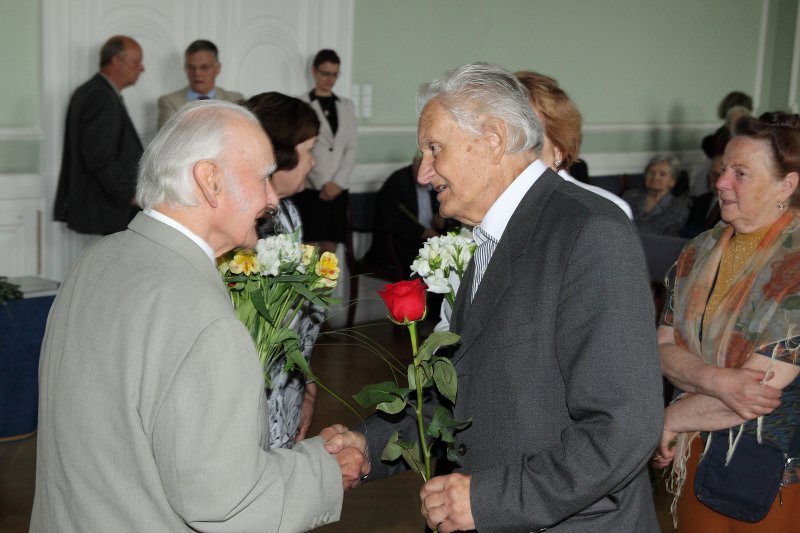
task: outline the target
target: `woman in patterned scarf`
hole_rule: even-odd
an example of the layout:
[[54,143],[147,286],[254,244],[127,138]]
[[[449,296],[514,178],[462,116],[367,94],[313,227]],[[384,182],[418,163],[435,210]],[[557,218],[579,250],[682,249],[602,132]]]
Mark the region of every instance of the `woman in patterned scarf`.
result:
[[[666,376],[682,392],[666,410],[664,435],[651,464],[660,469],[672,463],[673,512],[682,531],[797,531],[797,511],[800,507],[800,488],[796,468],[788,466],[785,478],[790,484],[782,489],[781,503],[777,497],[767,517],[754,525],[723,516],[701,504],[691,490],[697,465],[708,432],[730,428],[729,453],[736,455],[737,434],[740,430],[774,442],[786,453],[795,430],[800,426],[800,384],[798,380],[798,347],[800,343],[800,206],[800,116],[777,112],[741,120],[723,155],[723,173],[716,184],[723,221],[686,245],[673,269],[669,298],[658,329],[662,367]],[[681,497],[683,486],[690,487]]]

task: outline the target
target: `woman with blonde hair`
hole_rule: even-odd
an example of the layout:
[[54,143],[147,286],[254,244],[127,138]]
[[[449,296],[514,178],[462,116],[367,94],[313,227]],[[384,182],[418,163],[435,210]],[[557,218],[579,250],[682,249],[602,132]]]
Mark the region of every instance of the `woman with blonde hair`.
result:
[[555,79],[533,71],[519,71],[514,74],[529,91],[531,105],[544,126],[545,132],[544,144],[539,158],[566,180],[597,194],[613,202],[623,210],[629,218],[633,218],[631,207],[620,197],[600,187],[594,186],[575,179],[569,171],[575,163],[583,163],[578,159],[582,138],[581,128],[582,120],[580,113],[567,94],[559,86]]

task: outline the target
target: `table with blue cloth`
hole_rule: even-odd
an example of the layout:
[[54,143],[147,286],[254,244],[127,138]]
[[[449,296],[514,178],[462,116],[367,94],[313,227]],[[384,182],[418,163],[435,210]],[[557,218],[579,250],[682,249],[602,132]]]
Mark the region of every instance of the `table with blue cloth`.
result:
[[38,365],[41,346],[49,310],[55,297],[49,290],[47,295],[38,296],[34,293],[25,293],[26,299],[12,300],[0,305],[0,441],[16,440],[30,436],[35,432],[37,424],[38,388]]

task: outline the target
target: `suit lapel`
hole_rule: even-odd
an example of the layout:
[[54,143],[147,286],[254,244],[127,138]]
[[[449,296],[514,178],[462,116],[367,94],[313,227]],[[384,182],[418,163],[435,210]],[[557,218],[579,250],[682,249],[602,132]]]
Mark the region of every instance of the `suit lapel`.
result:
[[[334,136],[329,123],[323,112],[318,100],[314,100],[310,102],[310,104],[317,114],[320,120],[320,124],[319,137],[326,141],[329,145],[333,146],[334,142]],[[337,106],[337,114],[339,110]],[[338,100],[336,104],[338,107]]]
[[492,317],[497,314],[497,307],[512,284],[511,268],[514,261],[521,256],[536,252],[530,248],[543,207],[562,178],[548,169],[537,180],[525,195],[509,221],[502,237],[495,250],[473,301],[469,304],[474,266],[473,260],[464,276],[455,304],[453,330],[461,335],[460,346],[453,358],[454,364],[468,352],[470,347],[486,327]]

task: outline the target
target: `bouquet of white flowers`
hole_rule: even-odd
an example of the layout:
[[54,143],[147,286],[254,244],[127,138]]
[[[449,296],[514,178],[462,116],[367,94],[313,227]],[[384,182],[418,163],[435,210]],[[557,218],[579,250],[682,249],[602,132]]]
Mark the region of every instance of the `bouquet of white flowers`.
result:
[[237,315],[250,332],[258,352],[268,387],[273,366],[285,357],[287,370],[295,366],[309,376],[309,368],[300,348],[298,334],[290,327],[307,301],[326,309],[336,300],[331,295],[339,275],[338,259],[333,253],[325,252],[320,255],[317,248],[295,242],[291,235],[282,234],[258,240],[255,250],[241,249],[221,258],[218,267],[230,293]]
[[454,302],[458,283],[465,271],[474,252],[476,245],[471,230],[463,228],[459,231],[450,232],[446,235],[429,238],[420,250],[417,259],[411,264],[411,271],[420,276],[428,287],[428,291],[445,295],[448,303],[452,308]]

